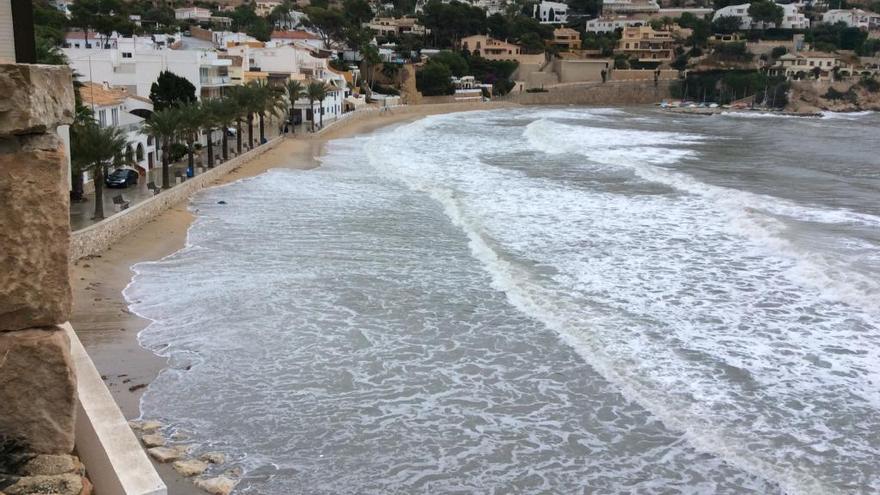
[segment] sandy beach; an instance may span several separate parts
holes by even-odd
[[[176,205],[99,255],[85,258],[72,264],[70,273],[74,296],[74,308],[71,322],[126,418],[131,419],[140,417],[139,401],[144,389],[165,366],[165,360],[139,346],[136,335],[150,323],[130,312],[122,293],[132,278],[131,266],[140,262],[158,260],[184,247],[188,228],[194,218],[186,203]],[[275,148],[217,180],[213,185],[221,185],[257,175],[273,168],[309,169],[316,166],[324,144],[331,140],[367,133],[388,125],[413,121],[428,115],[458,111],[491,108],[461,105],[427,105],[397,108],[362,118],[343,121],[328,127],[320,134],[299,136],[287,139]],[[202,493],[166,465],[157,465],[158,469],[169,488],[169,494]]]

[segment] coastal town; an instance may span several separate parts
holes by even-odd
[[[257,176],[276,167],[317,168],[326,143],[432,115],[463,111],[563,105],[616,106],[639,105],[687,118],[730,113],[816,117],[825,112],[880,111],[880,0],[567,0],[0,0],[0,197],[3,260],[0,264],[0,495],[152,495],[236,492],[248,476],[221,448],[207,450],[189,443],[187,432],[170,432],[165,424],[142,416],[139,407],[144,389],[167,365],[163,356],[135,357],[144,323],[122,295],[131,282],[131,265],[164,258],[188,245],[187,232],[199,210],[186,208],[199,191]]]
[[[588,96],[594,84],[662,84],[668,92],[656,100],[667,107],[778,109],[810,114],[823,109],[856,110],[880,106],[880,6],[865,1],[842,7],[824,2],[775,3],[771,0],[741,4],[720,0],[713,3],[643,0],[562,3],[500,1],[387,3],[358,0],[292,3],[288,1],[162,3],[83,0],[34,0],[38,62],[69,65],[76,75],[79,121],[68,131],[74,228],[80,228],[104,217],[103,207],[124,208],[140,198],[103,190],[102,184],[116,167],[97,166],[94,157],[77,153],[78,142],[112,133],[126,143],[122,150],[108,150],[136,172],[150,191],[156,193],[279,135],[315,132],[357,111],[406,105],[489,101],[579,103],[577,92]],[[79,202],[97,190],[102,201]]]

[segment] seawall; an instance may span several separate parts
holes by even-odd
[[[162,212],[183,201],[188,199],[200,190],[208,186],[215,180],[273,148],[283,141],[283,137],[278,137],[261,146],[229,160],[157,195],[109,217],[102,221],[72,233],[70,245],[70,261],[73,262],[86,256],[98,254],[142,225],[154,219]]]
[[[520,92],[507,95],[501,100],[524,105],[632,105],[657,103],[664,99],[671,99],[671,89],[675,81],[661,80],[655,85],[653,81],[618,81],[562,84],[546,87],[546,92]]]

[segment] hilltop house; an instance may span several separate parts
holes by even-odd
[[[533,17],[535,18],[544,24],[563,24],[567,22],[568,13],[567,15],[568,4],[544,0],[541,1],[533,6]]]
[[[522,48],[518,45],[504,41],[497,40],[485,35],[474,35],[463,38],[459,41],[459,49],[489,60],[510,60],[519,62],[521,64],[542,64],[545,59],[544,54],[528,54],[522,53]]]
[[[622,30],[628,27],[635,27],[647,25],[649,21],[644,18],[630,15],[622,16],[603,16],[588,20],[586,23],[586,32],[595,33],[610,33],[620,29]]]
[[[766,26],[761,22],[755,22],[750,16],[748,12],[750,3],[735,5],[730,5],[717,10],[713,17],[713,21],[721,17],[737,17],[740,21],[740,30],[767,28],[772,26]],[[783,29],[796,29],[801,30],[810,28],[810,21],[800,10],[799,6],[794,4],[776,4],[783,9],[783,18],[781,23],[775,27]]]
[[[880,28],[880,14],[877,14],[859,9],[836,9],[825,12],[822,17],[822,22],[828,24],[836,24],[840,22],[844,23],[849,27],[854,27],[865,30]]]
[[[637,27],[628,27],[623,30],[622,36],[618,43],[618,52],[622,53],[641,62],[656,63],[668,62],[673,59],[674,41],[673,33],[666,31],[658,31],[649,26],[639,26]]]
[[[787,53],[778,58],[776,64],[768,69],[768,73],[772,76],[783,76],[789,79],[812,79],[829,80],[833,78],[833,74],[835,70],[840,68],[842,64],[840,59],[835,53],[815,52],[798,52],[796,53]]]
[[[608,16],[640,14],[647,14],[659,12],[660,7],[656,0],[603,0],[602,5],[602,16]]]
[[[389,17],[377,17],[371,21],[362,25],[374,31],[377,35],[385,37],[391,36],[396,37],[407,34],[420,35],[424,35],[428,33],[425,27],[418,23],[418,19],[406,17],[399,18]]]
[[[552,45],[562,50],[576,50],[581,48],[581,42],[580,33],[574,29],[566,28],[558,28],[553,30],[553,36]]]

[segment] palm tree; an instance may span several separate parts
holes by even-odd
[[[276,117],[284,107],[283,98],[284,89],[271,86],[266,83],[258,80],[253,86],[254,100],[254,107],[259,118],[259,134],[260,138],[259,143],[262,144],[265,140],[265,116],[267,112]]]
[[[95,121],[88,121],[71,126],[71,158],[77,169],[92,171],[95,190],[95,207],[93,219],[100,220],[104,218],[103,203],[103,193],[104,177],[108,167],[112,165],[121,167],[125,162],[125,150],[129,143],[126,138],[126,132],[117,127],[100,127]]]
[[[197,101],[193,103],[186,104],[179,107],[179,132],[183,137],[187,145],[187,151],[188,159],[187,164],[189,172],[194,175],[194,145],[202,125],[202,117],[201,106]]]
[[[288,112],[288,116],[292,115],[294,107],[296,101],[305,96],[305,88],[301,82],[296,80],[292,80],[287,82],[287,90],[290,107]],[[291,121],[291,130],[295,135],[295,125]],[[289,117],[288,120],[292,120]]]
[[[155,137],[157,143],[161,143],[162,159],[162,179],[163,189],[168,189],[171,187],[170,180],[170,172],[169,161],[172,143],[177,135],[181,119],[180,112],[177,108],[171,107],[155,112],[146,123],[146,131]]]
[[[214,168],[214,163],[213,131],[216,127],[222,126],[223,122],[221,120],[222,107],[224,104],[223,100],[212,99],[202,102],[201,107],[200,117],[207,140],[207,152],[208,168]],[[225,145],[225,131],[224,133],[224,147]]]
[[[214,111],[217,119],[217,123],[222,129],[222,157],[224,161],[228,160],[228,129],[238,120],[239,110],[236,101],[234,97],[227,96],[218,102],[217,107]],[[240,142],[240,128],[239,130],[238,148],[240,152],[241,145]]]
[[[323,102],[329,95],[329,87],[326,85],[322,85],[322,91],[318,94],[318,98],[320,106],[320,127],[323,128],[323,123],[324,107]]]
[[[312,132],[315,132],[315,120],[314,101],[321,101],[326,98],[326,92],[323,82],[316,81],[309,84],[306,90],[306,94],[309,100],[310,108],[312,111],[311,128]]]

